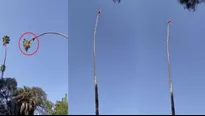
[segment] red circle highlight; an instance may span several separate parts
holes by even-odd
[[[38,37],[33,33],[31,32],[24,32],[26,33],[22,34],[18,42],[18,46],[21,52],[22,53],[27,56],[32,56],[38,51],[40,44]],[[23,51],[20,46],[20,42],[24,35],[25,37],[26,34],[30,34],[34,36],[37,41],[38,45],[37,43],[37,49],[32,53],[28,54]]]

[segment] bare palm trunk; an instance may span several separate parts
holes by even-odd
[[[44,35],[51,34],[55,35],[59,35],[68,39],[68,35],[62,34],[64,33],[54,32],[45,32],[31,39],[33,40],[33,41],[37,38]]]
[[[172,115],[175,115],[175,111],[174,100],[173,90],[172,83],[172,76],[170,63],[169,48],[169,32],[170,34],[169,29],[171,21],[169,19],[168,23],[167,32],[167,53],[168,67],[169,81],[170,88],[170,92],[171,106]]]
[[[5,63],[6,65],[7,52],[7,45],[5,45],[5,53],[3,65],[6,66]],[[4,71],[6,70],[2,71],[1,76],[2,80],[4,76]]]
[[[41,36],[50,34],[54,35],[58,35],[68,39],[68,35],[62,33],[56,32],[43,32],[45,33],[41,33],[40,35],[34,37],[29,40],[24,39],[23,44],[24,44],[24,48],[26,51],[27,52],[30,47],[32,41],[34,41],[37,37],[37,39]]]
[[[93,46],[94,48],[93,49],[93,53],[94,67],[94,81],[95,95],[95,114],[98,115],[99,115],[99,103],[98,92],[98,88],[96,74],[96,33],[98,22],[99,16],[101,12],[99,9],[98,12],[95,25],[94,34]]]

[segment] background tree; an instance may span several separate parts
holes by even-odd
[[[196,11],[195,10],[198,4],[203,3],[205,3],[205,0],[178,0],[180,4],[184,6],[185,9]]]
[[[26,86],[22,88],[17,88],[17,81],[14,79],[16,78],[2,78],[4,79],[0,79],[0,115],[34,115],[35,113],[41,115],[67,115],[68,113],[68,106],[67,93],[66,95],[61,101],[57,101],[56,104],[53,103],[46,98],[46,94],[41,88],[37,87],[28,87]]]
[[[63,97],[61,101],[56,101],[53,115],[68,115],[68,98],[66,93],[64,99]]]
[[[9,36],[5,35],[7,36],[5,36],[2,38],[3,44],[5,48],[5,54],[3,63],[1,67],[1,73],[2,71],[1,78],[3,78],[5,70],[6,70],[6,65],[7,51],[7,44],[9,44],[10,40]]]
[[[34,115],[34,113],[35,111],[44,113],[42,112],[46,111],[44,101],[48,99],[47,98],[46,94],[41,88],[37,87],[30,87],[24,86],[23,88],[19,88],[16,93],[15,92],[14,98],[17,102],[17,107],[21,108],[20,109],[18,113],[20,115]]]
[[[53,115],[54,113],[54,106],[55,104],[48,100],[44,100],[45,108],[46,112],[45,110],[45,115]]]
[[[13,78],[1,78],[0,81],[0,115],[14,115],[15,113],[15,105],[12,99],[14,93],[17,89],[17,81]]]
[[[179,3],[184,6],[185,9],[191,10],[195,11],[195,10],[197,6],[198,5],[202,3],[205,3],[205,0],[178,0]],[[119,3],[122,1],[120,0],[113,0],[114,3]]]

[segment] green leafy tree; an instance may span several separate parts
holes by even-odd
[[[44,100],[45,108],[45,113],[46,111],[45,115],[53,115],[54,113],[54,106],[55,104],[48,100]]]
[[[63,97],[61,101],[56,101],[53,115],[68,115],[68,100],[67,95],[66,93],[64,99]]]

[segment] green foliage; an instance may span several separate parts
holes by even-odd
[[[52,103],[52,102],[48,100],[44,100],[45,107],[46,111],[45,115],[50,115],[54,114],[54,109],[53,111],[54,107],[54,103]]]
[[[9,44],[10,40],[10,37],[6,35],[6,37],[5,35],[2,39],[3,43],[4,46],[8,44]]]
[[[61,101],[56,101],[56,102],[53,115],[68,115],[68,102],[67,93],[64,98],[63,97]]]
[[[0,68],[1,72],[4,72],[6,70],[6,66],[4,65],[3,64]]]

